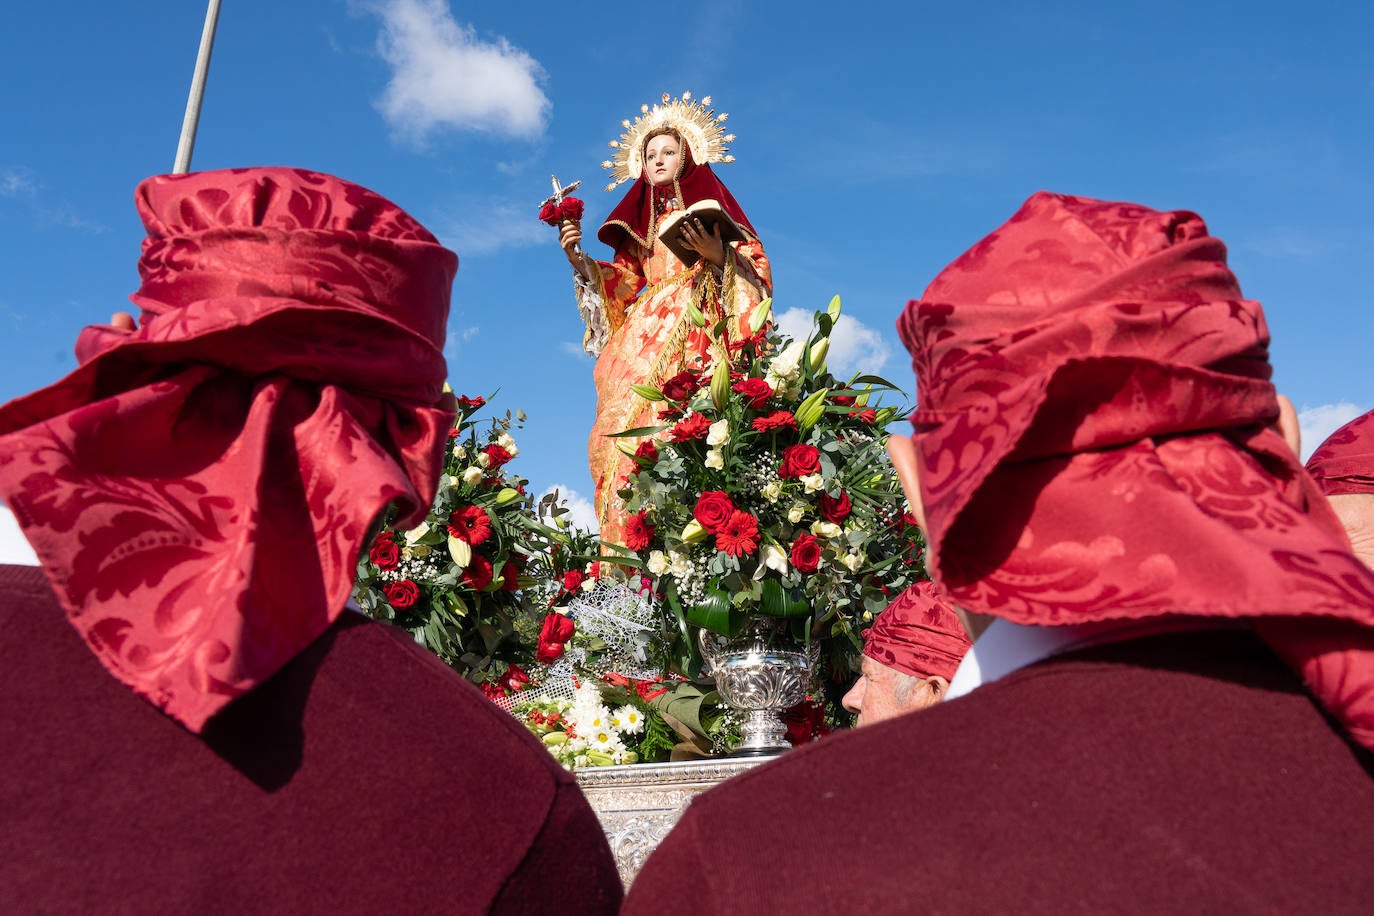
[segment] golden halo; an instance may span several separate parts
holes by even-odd
[[[680,98],[674,99],[667,93],[663,94],[661,104],[641,105],[641,115],[633,121],[621,121],[624,132],[619,139],[610,141],[609,146],[616,151],[612,158],[602,162],[601,167],[612,171],[612,181],[605,187],[608,192],[625,182],[639,179],[643,166],[642,151],[646,136],[655,129],[666,126],[675,128],[688,144],[696,163],[733,162],[735,157],[728,155],[728,143],[735,141],[735,135],[724,133],[722,126],[729,116],[725,113],[716,114],[710,108],[711,96],[703,97],[699,102],[692,99],[690,92],[684,92]]]

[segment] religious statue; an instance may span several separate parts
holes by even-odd
[[[757,303],[771,295],[771,270],[757,233],[728,189],[713,172],[710,163],[734,161],[726,145],[735,138],[722,130],[727,115],[713,113],[709,96],[697,101],[685,92],[678,100],[664,94],[661,105],[643,106],[635,122],[623,121],[624,134],[609,145],[617,152],[601,165],[614,174],[608,192],[626,181],[634,183],[597,232],[597,238],[614,250],[611,261],[590,260],[581,250],[580,205],[561,221],[560,242],[573,267],[579,308],[587,326],[583,347],[596,358],[597,415],[589,440],[589,463],[595,487],[594,501],[603,541],[622,544],[622,515],[616,491],[633,462],[618,447],[634,441],[607,436],[658,422],[653,404],[630,391],[630,384],[658,386],[685,369],[703,369],[727,354],[729,341],[748,335],[748,321]],[[693,310],[705,318],[704,327],[693,319]],[[555,198],[567,192],[555,185]]]

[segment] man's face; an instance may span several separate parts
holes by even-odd
[[[860,678],[842,700],[845,709],[858,714],[856,726],[872,724],[930,705],[939,699],[939,694],[929,689],[927,683],[912,684],[899,691],[899,686],[910,677],[867,656],[863,656]]]

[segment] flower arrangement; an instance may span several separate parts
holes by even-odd
[[[545,745],[555,757],[569,769],[634,763],[672,743],[664,731],[662,718],[651,715],[642,702],[636,703],[624,696],[618,705],[608,705],[607,697],[595,683],[587,682],[577,688],[572,700],[552,698],[546,695],[523,695],[515,701],[512,711]]]
[[[492,419],[482,431],[474,417],[487,401],[466,396],[458,398],[459,411],[433,506],[424,522],[406,532],[387,525],[374,539],[366,557],[360,560],[354,598],[367,615],[408,629],[416,639],[491,695],[503,695],[517,690],[530,679],[518,663],[529,653],[516,624],[533,614],[531,594],[536,581],[525,572],[533,558],[543,556],[557,533],[539,521],[526,491],[527,481],[509,472],[507,465],[519,452],[510,429],[525,420],[523,412]]]
[[[899,390],[878,376],[857,375],[841,383],[826,370],[829,336],[840,313],[839,297],[814,317],[812,334],[804,341],[785,340],[769,323],[771,300],[761,304],[751,318],[751,337],[729,343],[730,357],[711,366],[684,370],[658,387],[636,386],[637,394],[661,404],[661,426],[625,431],[621,437],[645,437],[632,452],[638,467],[620,493],[631,515],[626,526],[626,546],[638,552],[665,606],[675,668],[692,677],[701,667],[695,630],[733,636],[745,629],[787,629],[803,644],[819,639],[836,681],[856,670],[862,629],[900,591],[923,575],[918,559],[921,541],[885,452],[886,425],[905,416],[899,408],[879,404],[882,394]]]

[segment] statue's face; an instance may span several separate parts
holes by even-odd
[[[651,185],[657,186],[671,183],[678,173],[681,164],[679,141],[671,135],[660,135],[651,139],[645,147],[644,156],[644,175]]]

